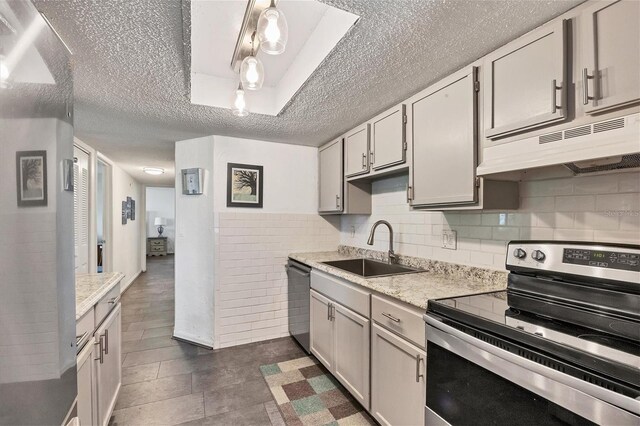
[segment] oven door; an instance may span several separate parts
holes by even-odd
[[[490,425],[513,424],[559,425],[574,424],[595,424],[639,425],[640,401],[625,396],[560,372],[502,349],[458,330],[427,314],[425,318],[427,325],[427,393],[425,414],[427,426],[477,424]]]

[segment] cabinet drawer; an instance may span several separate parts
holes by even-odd
[[[370,297],[370,293],[363,290],[357,286],[346,281],[328,274],[316,270],[312,270],[311,275],[311,287],[320,293],[361,315],[367,318],[370,316],[370,309],[369,305]]]
[[[412,309],[391,301],[387,300],[373,294],[372,299],[372,319],[379,324],[388,329],[402,336],[416,344],[421,348],[425,348],[425,324],[422,317],[422,313],[418,308]]]
[[[155,240],[151,240],[150,243],[152,247],[163,247],[164,245],[164,241]]]
[[[98,327],[104,319],[109,313],[116,305],[120,297],[120,283],[117,283],[106,295],[101,298],[99,302],[95,306],[95,323]]]
[[[165,250],[164,246],[153,246],[153,244],[150,248],[150,251],[155,252],[161,252],[165,251]]]
[[[93,332],[95,328],[95,322],[94,309],[93,307],[87,311],[81,318],[76,321],[76,336],[82,336],[86,333],[89,337],[93,335]],[[86,341],[86,339],[83,340]]]

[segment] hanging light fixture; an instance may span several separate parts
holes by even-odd
[[[260,49],[264,52],[271,55],[277,55],[284,52],[288,38],[288,25],[284,13],[275,7],[275,0],[271,0],[270,7],[262,11],[259,17],[257,25],[257,33],[260,44]]]
[[[233,100],[233,106],[232,111],[234,115],[241,117],[247,116],[249,113],[246,106],[245,91],[244,91],[242,83],[240,83],[234,95]]]
[[[262,63],[255,55],[255,50],[254,46],[255,38],[255,32],[252,36],[252,49],[251,54],[243,59],[240,69],[240,77],[242,85],[246,90],[261,90],[264,80],[264,68]]]

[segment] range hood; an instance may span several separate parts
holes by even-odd
[[[499,145],[488,147],[483,150],[483,160],[476,171],[479,176],[557,165],[563,165],[575,173],[588,173],[636,167],[640,167],[640,113],[596,122],[537,136],[528,137]]]

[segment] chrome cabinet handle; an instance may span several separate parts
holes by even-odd
[[[558,90],[562,90],[562,82],[559,87],[555,78],[553,81],[552,79],[552,113],[556,113],[557,108],[558,109],[562,109],[562,105],[557,105],[557,92]]]
[[[332,321],[335,320],[335,305],[331,304],[331,319]]]
[[[401,320],[399,318],[395,317],[390,314],[383,312],[382,311],[382,315],[391,320],[397,323],[401,322]]]
[[[340,206],[340,196],[338,195],[336,195],[336,208],[339,208]]]
[[[420,366],[422,359],[419,353],[416,356],[416,382],[418,383],[420,382],[420,378],[423,378],[424,376],[424,375],[420,373]]]
[[[115,304],[117,299],[117,297],[113,297],[115,298],[111,298],[108,302],[108,304]]]
[[[106,329],[105,332],[104,336],[105,338],[105,342],[104,347],[105,345],[104,352],[106,354],[110,353],[109,352],[109,338],[108,329]]]
[[[362,168],[365,169],[366,169],[366,153],[362,153]]]
[[[99,345],[99,354],[98,358],[94,358],[94,360],[99,360],[101,365],[102,364],[104,363],[103,342],[102,339],[103,336],[99,336],[99,342],[94,343],[94,345]]]
[[[327,320],[330,321],[331,319],[331,303],[328,303],[327,306]]]
[[[582,72],[583,94],[583,105],[588,105],[589,101],[594,99],[594,97],[590,96],[589,95],[588,80],[594,78],[594,76],[589,76],[587,68],[583,68]]]
[[[407,196],[406,194],[407,203],[410,203],[412,199],[411,195],[412,187],[413,186],[407,186],[406,192]]]
[[[370,151],[370,163],[373,164],[375,163],[375,156],[374,151]]]

